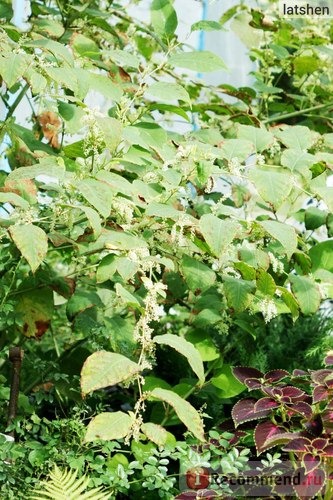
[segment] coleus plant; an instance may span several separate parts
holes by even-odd
[[[236,427],[252,421],[259,421],[254,430],[254,441],[258,455],[278,445],[289,457],[293,464],[296,472],[301,473],[302,480],[293,486],[298,498],[312,498],[320,492],[324,494],[325,499],[332,498],[333,486],[333,353],[329,352],[324,361],[325,368],[313,371],[294,370],[291,374],[284,370],[274,370],[264,374],[257,369],[246,367],[234,367],[232,371],[235,377],[247,387],[249,391],[256,391],[261,392],[262,396],[258,398],[254,397],[242,399],[235,404],[232,411],[232,417]]]

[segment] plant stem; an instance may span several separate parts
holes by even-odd
[[[307,113],[321,109],[323,109],[333,107],[333,102],[329,102],[331,103],[323,104],[319,105],[292,112],[280,115],[270,117],[264,120],[262,120],[262,123],[267,123],[279,121],[297,116],[306,114]]]

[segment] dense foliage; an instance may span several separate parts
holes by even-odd
[[[7,401],[9,393],[8,347],[18,344],[25,349],[18,417],[13,424],[20,443],[3,443],[1,454],[13,462],[1,464],[2,489],[10,499],[25,494],[29,484],[46,475],[54,463],[89,473],[93,486],[107,485],[112,496],[130,493],[133,499],[146,488],[146,498],[171,497],[176,493],[177,460],[194,452],[190,444],[207,442],[207,433],[229,416],[232,400],[246,389],[232,372],[231,365],[252,363],[260,370],[295,367],[283,352],[294,344],[301,356],[306,351],[315,368],[329,347],[331,318],[317,313],[323,301],[333,297],[333,195],[329,184],[333,165],[332,100],[332,28],[329,22],[305,19],[287,20],[278,18],[275,1],[266,6],[265,14],[242,5],[233,8],[218,19],[194,24],[191,30],[222,30],[228,22],[250,48],[250,57],[257,62],[253,88],[236,88],[223,84],[212,88],[195,74],[225,69],[223,61],[211,52],[193,50],[177,40],[177,15],[171,0],[152,0],[149,23],[132,18],[124,2],[60,1],[32,1],[31,29],[24,33],[11,24],[11,2],[0,1],[0,55],[1,97],[7,111],[0,130],[9,167],[0,172],[0,270],[1,276],[0,303],[2,383],[0,400]],[[214,442],[206,459],[230,460],[235,449],[222,437],[224,449]],[[16,112],[23,101],[29,104],[32,113],[24,123]],[[6,429],[6,407],[1,408],[1,428]],[[272,341],[280,346],[273,358]]]

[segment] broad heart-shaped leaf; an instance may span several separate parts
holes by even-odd
[[[250,141],[242,139],[229,139],[223,143],[221,147],[220,153],[221,157],[229,161],[233,159],[233,158],[237,158],[241,161],[245,161],[248,156],[252,153],[254,148],[252,143]]]
[[[190,289],[194,291],[199,290],[204,291],[215,283],[216,275],[214,271],[209,267],[198,260],[188,256],[184,255],[182,259],[181,266],[181,270],[185,278],[185,280]]]
[[[227,68],[225,64],[221,58],[215,54],[209,51],[192,51],[190,52],[180,52],[171,56],[169,60],[169,64],[173,66],[187,69],[202,73],[205,72],[211,72],[219,70],[222,70]]]
[[[95,179],[89,178],[81,181],[78,185],[78,190],[87,201],[105,218],[109,216],[111,211],[111,205],[113,194],[108,186],[103,182],[99,181]]]
[[[289,278],[291,285],[292,291],[296,298],[299,304],[301,311],[305,314],[312,314],[316,312],[320,306],[321,298],[320,292],[317,285],[311,278],[304,276],[297,276],[290,273]]]
[[[133,423],[133,419],[127,414],[118,410],[117,412],[105,412],[101,413],[92,419],[88,425],[85,436],[84,441],[87,442],[99,440],[114,440],[124,438],[129,432]]]
[[[264,418],[269,415],[271,409],[266,409],[259,412],[256,412],[254,408],[257,400],[248,398],[247,399],[243,399],[237,402],[234,406],[232,410],[232,417],[235,427],[243,423],[259,419]]]
[[[172,334],[166,334],[160,335],[154,337],[154,342],[162,345],[166,345],[171,347],[187,358],[188,361],[192,369],[197,376],[201,385],[203,384],[205,379],[204,372],[204,368],[202,360],[199,351],[195,348],[193,344],[182,337]]]
[[[333,273],[333,239],[330,239],[323,242],[318,243],[312,247],[309,251],[309,255],[311,259],[312,263],[312,270],[313,272],[319,269],[325,269]]]
[[[272,276],[268,273],[262,269],[260,269],[257,274],[257,279],[256,281],[257,289],[264,294],[267,295],[273,296],[275,292],[276,288],[276,285]]]
[[[151,22],[155,32],[160,37],[170,36],[174,34],[178,24],[177,14],[175,10],[172,5],[173,2],[170,0],[153,0],[151,7]]]
[[[282,428],[270,421],[266,421],[258,424],[255,429],[254,436],[255,445],[257,450],[258,455],[267,450],[275,446],[286,443],[295,437],[299,437],[297,433],[288,433]]]
[[[254,168],[249,171],[249,178],[253,183],[260,196],[263,200],[271,205],[276,209],[280,207],[283,202],[287,199],[292,188],[291,175],[288,171],[280,169],[266,167]]]
[[[275,132],[275,136],[288,148],[297,149],[300,151],[306,151],[312,147],[312,146],[317,140],[319,136],[317,132],[311,131],[308,127],[296,125],[292,126],[283,126],[283,130],[277,131]]]
[[[95,210],[89,207],[85,206],[80,206],[80,208],[85,214],[88,220],[96,238],[100,235],[102,229],[100,216],[99,215]]]
[[[282,245],[287,256],[290,258],[295,251],[297,247],[297,237],[296,232],[294,228],[286,224],[277,221],[269,220],[264,221],[260,221],[259,223],[265,230],[269,234],[278,241]]]
[[[15,244],[23,256],[27,261],[31,268],[32,272],[35,272],[46,256],[48,248],[48,242],[46,233],[39,227],[32,224],[24,224],[20,225],[15,225],[10,228],[9,232]]]
[[[110,78],[104,75],[93,73],[89,73],[89,78],[90,86],[93,90],[98,92],[107,98],[117,102],[121,99],[123,92],[120,86],[116,85]]]
[[[28,292],[19,293],[15,310],[22,323],[22,328],[20,328],[22,332],[26,337],[39,338],[47,331],[51,321],[54,309],[53,293],[52,289],[48,287],[37,288]]]
[[[11,53],[0,57],[0,74],[2,77],[8,88],[11,88],[16,82],[22,76],[29,65],[32,61],[31,57],[27,54],[22,53]]]
[[[149,86],[145,92],[145,96],[154,98],[160,101],[167,103],[173,103],[180,100],[185,102],[191,105],[191,100],[189,95],[185,88],[178,84],[170,82],[156,82]]]
[[[220,257],[235,237],[240,226],[236,221],[230,220],[223,220],[212,214],[205,214],[200,218],[199,227],[201,232],[206,242],[216,257]]]
[[[168,438],[168,432],[161,426],[153,423],[147,422],[149,423],[145,423],[141,426],[141,430],[149,440],[153,442],[159,446],[164,446]]]
[[[311,179],[311,172],[309,168],[316,162],[315,156],[303,151],[301,151],[298,149],[287,149],[282,152],[281,158],[281,165],[285,166],[292,171],[296,171],[300,173],[303,177]]]
[[[82,394],[85,395],[95,390],[116,384],[127,380],[134,375],[140,372],[141,369],[139,365],[122,355],[105,351],[97,351],[88,357],[82,368],[81,375],[81,386]]]
[[[228,304],[233,309],[238,312],[245,310],[250,303],[252,299],[251,293],[255,287],[254,283],[240,279],[228,276],[224,276],[223,283],[224,281],[224,289]]]
[[[238,131],[237,135],[239,139],[244,139],[249,141],[253,143],[255,148],[255,152],[260,152],[267,148],[274,140],[273,134],[265,129],[247,125],[238,125]]]
[[[178,395],[174,392],[169,390],[159,388],[155,388],[150,394],[154,397],[172,406],[180,420],[181,420],[191,433],[201,441],[205,441],[203,423],[201,418],[199,414],[192,405]]]

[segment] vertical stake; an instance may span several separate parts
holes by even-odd
[[[20,378],[20,373],[24,352],[20,347],[11,347],[9,351],[9,360],[12,364],[12,374],[11,383],[9,404],[8,413],[7,426],[11,425],[12,422],[16,416],[17,412]],[[7,434],[14,437],[14,431],[11,431]]]

